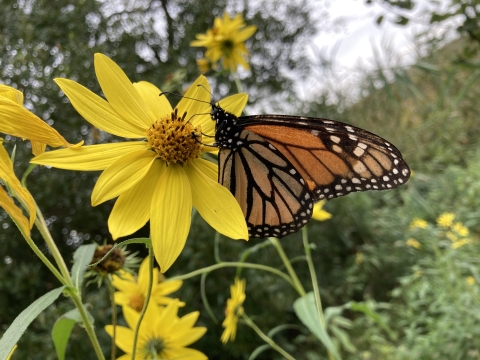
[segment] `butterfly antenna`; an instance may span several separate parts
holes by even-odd
[[[184,98],[189,99],[195,101],[206,103],[210,105],[211,105],[211,103],[207,101],[202,100],[189,97],[183,96],[183,95],[171,92],[162,92],[158,95],[161,96],[163,96],[168,94],[169,95],[173,95],[175,96]],[[197,85],[200,86],[202,85]]]

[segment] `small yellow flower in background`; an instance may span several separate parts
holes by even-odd
[[[475,284],[475,280],[473,276],[470,276],[466,278],[466,280],[469,285],[473,285]]]
[[[461,239],[463,240],[459,240],[452,243],[451,246],[452,249],[457,249],[469,243],[471,241],[468,239]]]
[[[193,327],[199,316],[199,312],[192,312],[180,318],[177,315],[179,307],[178,302],[173,302],[165,307],[150,303],[140,326],[136,351],[134,360],[155,359],[169,360],[178,359],[200,360],[209,359],[201,352],[187,347],[202,337],[207,330],[205,327]],[[123,314],[129,327],[117,326],[115,344],[126,354],[116,359],[118,360],[131,360],[133,348],[134,330],[140,315],[139,313],[129,307],[123,307]],[[104,328],[110,336],[113,336],[113,325],[108,325]]]
[[[211,70],[216,68],[215,64],[214,64],[208,59],[206,58],[196,59],[197,66],[201,74],[204,74]]]
[[[419,277],[423,275],[423,271],[421,270],[416,270],[414,274],[415,277]]]
[[[469,235],[469,230],[461,223],[459,222],[455,222],[451,228],[459,235],[463,237],[465,237]]]
[[[17,347],[17,345],[15,345],[7,357],[6,360],[10,360],[13,354]]]
[[[437,218],[437,224],[442,227],[447,228],[451,226],[452,226],[454,218],[455,218],[455,215],[456,214],[447,212],[442,214]]]
[[[318,221],[324,221],[332,218],[332,215],[323,209],[324,204],[325,206],[326,200],[322,200],[314,204],[314,206],[312,214],[312,218]]]
[[[39,155],[45,150],[45,146],[49,145],[53,147],[67,147],[72,146],[54,129],[35,115],[23,107],[23,93],[11,87],[4,85],[0,85],[0,132],[25,139],[31,140],[32,146],[32,154]]]
[[[358,265],[362,263],[364,259],[364,257],[363,252],[359,251],[356,254],[355,259],[355,263]]]
[[[416,249],[420,249],[421,245],[416,239],[412,238],[411,238],[407,240],[406,243],[407,246],[412,247]]]
[[[229,340],[234,341],[236,334],[238,318],[243,314],[244,310],[242,305],[246,298],[245,290],[246,284],[246,279],[241,279],[235,278],[234,286],[232,284],[230,288],[231,296],[227,301],[227,305],[225,311],[226,317],[222,324],[222,326],[225,328],[220,340],[224,343],[228,342]]]
[[[249,65],[245,59],[249,54],[244,42],[253,35],[258,27],[246,25],[241,14],[237,14],[235,18],[231,18],[226,12],[222,18],[217,17],[214,21],[214,27],[210,29],[204,34],[196,34],[197,40],[191,41],[191,46],[196,47],[206,47],[207,50],[204,56],[214,64],[221,60],[224,68],[232,72],[236,72],[238,64],[248,70],[250,69]]]
[[[448,239],[449,239],[453,242],[459,241],[458,240],[457,234],[456,236],[453,232],[450,231],[447,231],[445,234]]]
[[[201,158],[201,154],[212,149],[201,144],[212,144],[215,124],[210,117],[210,87],[205,77],[201,76],[192,85],[174,110],[169,102],[153,84],[146,82],[132,84],[121,68],[105,55],[96,54],[94,64],[97,77],[107,101],[75,82],[67,79],[56,79],[57,83],[79,113],[94,126],[117,136],[138,140],[95,145],[51,151],[34,158],[31,162],[64,169],[86,171],[104,170],[95,185],[92,195],[92,204],[95,206],[118,196],[108,221],[109,229],[114,239],[130,235],[142,227],[150,220],[151,237],[154,253],[162,272],[167,271],[179,255],[184,247],[190,227],[192,206],[196,208],[202,217],[217,231],[233,239],[248,239],[248,231],[242,210],[229,190],[217,183],[218,166]],[[239,117],[247,101],[247,94],[236,94],[220,101],[220,106]],[[213,137],[202,138],[202,133]]]
[[[34,199],[28,190],[24,188],[14,172],[13,164],[6,150],[3,145],[3,141],[0,139],[0,180],[8,187],[9,191],[21,201],[28,210],[29,215],[29,219],[24,215],[21,209],[17,206],[4,188],[0,185],[0,207],[4,209],[12,219],[24,236],[30,236],[30,230],[33,226],[36,215],[36,208]]]
[[[428,222],[422,219],[416,218],[414,219],[413,219],[409,226],[410,229],[414,229],[418,228],[422,229],[426,229],[428,225]]]
[[[138,312],[142,311],[147,294],[149,278],[149,258],[147,257],[142,263],[140,267],[136,278],[129,273],[123,270],[120,271],[121,275],[113,275],[112,285],[119,291],[114,293],[114,300],[116,304],[123,306],[128,306]],[[181,287],[183,282],[181,280],[167,281],[160,281],[159,277],[160,275],[158,269],[154,268],[153,271],[151,299],[149,299],[159,305],[166,305],[175,301],[180,307],[186,304],[177,300],[166,296],[176,291]]]

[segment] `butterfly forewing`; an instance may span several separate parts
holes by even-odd
[[[261,115],[240,118],[239,126],[243,123],[252,123],[253,117],[259,125],[248,125],[244,128],[262,136],[270,143],[280,150],[301,174],[314,196],[315,200],[329,199],[357,191],[390,189],[403,184],[409,179],[410,172],[399,151],[392,145],[380,137],[376,135],[356,127],[339,122],[328,120],[295,117],[289,126],[285,125],[284,119],[293,117]]]
[[[244,129],[239,136],[243,146],[233,151],[229,149],[222,149],[219,154],[219,182],[231,190],[239,203],[244,213],[251,237],[265,237],[270,236],[281,237],[297,231],[310,220],[313,206],[313,195],[305,185],[303,178],[282,153],[262,137]]]

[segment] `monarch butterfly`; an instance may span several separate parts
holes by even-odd
[[[399,150],[381,137],[362,129],[340,122],[326,119],[279,115],[261,115],[237,117],[221,108],[218,104],[212,103],[211,117],[215,122],[215,146],[219,147],[219,183],[228,188],[238,201],[244,213],[250,237],[258,238],[272,236],[279,238],[295,232],[307,224],[311,217],[314,202],[346,195],[351,192],[371,190],[386,190],[402,185],[409,179],[410,171]]]

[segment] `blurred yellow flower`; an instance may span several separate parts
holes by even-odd
[[[359,251],[356,254],[355,259],[355,263],[358,265],[362,263],[364,259],[364,257],[363,252]]]
[[[451,245],[452,249],[457,249],[469,243],[471,241],[468,239],[463,239],[452,243]]]
[[[59,133],[45,122],[23,107],[23,93],[11,87],[4,85],[0,85],[0,132],[30,140],[32,145],[32,154],[39,155],[45,150],[45,146],[49,145],[53,147],[57,147],[61,146],[66,147],[72,146]]]
[[[142,310],[147,295],[149,278],[149,256],[142,263],[140,267],[136,278],[132,275],[124,270],[119,271],[121,275],[113,275],[112,284],[118,291],[114,293],[114,300],[116,304],[123,306],[129,306],[138,312]],[[166,296],[176,291],[181,287],[183,282],[181,280],[167,281],[163,281],[159,279],[160,275],[158,269],[154,268],[153,272],[151,300],[160,305],[166,305],[172,302],[178,302],[178,306],[183,306],[186,304]]]
[[[230,288],[231,296],[227,301],[227,305],[225,311],[226,318],[221,325],[225,328],[220,340],[224,343],[228,342],[229,340],[234,341],[236,334],[238,318],[243,314],[244,310],[242,305],[246,298],[245,290],[246,284],[246,279],[241,279],[235,278],[234,286],[232,284]]]
[[[234,18],[230,18],[226,12],[222,18],[216,17],[214,21],[214,27],[210,29],[204,34],[196,34],[197,40],[191,41],[191,46],[196,47],[207,47],[205,55],[214,65],[222,58],[222,64],[225,69],[232,72],[236,72],[238,64],[248,70],[250,69],[249,65],[245,59],[249,54],[244,42],[253,35],[258,27],[246,25],[241,14],[237,14]]]
[[[167,271],[179,255],[184,247],[190,227],[192,206],[196,208],[202,217],[217,231],[233,239],[248,239],[248,231],[242,210],[230,191],[218,183],[217,166],[199,157],[203,153],[212,149],[202,144],[212,144],[215,124],[210,117],[210,87],[205,77],[201,76],[192,85],[174,110],[154,84],[146,82],[132,84],[121,68],[105,55],[96,54],[94,64],[97,78],[108,102],[76,82],[66,79],[56,79],[57,83],[79,113],[93,125],[109,133],[132,140],[51,151],[32,159],[33,163],[73,170],[87,171],[104,170],[95,185],[92,195],[92,204],[96,206],[108,200],[118,197],[108,221],[109,229],[114,239],[132,234],[150,221],[150,234],[155,256],[162,272]],[[219,101],[220,106],[239,117],[247,100],[247,94],[238,94]],[[213,137],[202,138],[202,133]]]
[[[463,237],[465,237],[469,235],[469,231],[461,222],[457,222],[453,224],[452,229],[459,235]]]
[[[426,229],[428,225],[428,222],[422,219],[416,218],[414,219],[413,219],[409,226],[411,228],[409,229],[414,229],[418,228],[422,229]]]
[[[445,234],[449,240],[450,239],[453,243],[454,242],[458,241],[458,237],[452,232],[451,231],[447,231]]]
[[[203,74],[207,73],[210,69],[214,69],[215,68],[215,64],[214,64],[208,59],[206,58],[196,59],[197,65],[197,66],[201,74]]]
[[[466,278],[466,280],[469,285],[473,285],[475,284],[475,280],[474,277],[470,276]]]
[[[442,227],[446,228],[450,227],[453,223],[454,217],[455,219],[455,215],[456,214],[447,212],[442,214],[437,218],[437,224]]]
[[[312,218],[318,221],[324,221],[332,218],[332,215],[323,209],[324,204],[325,206],[326,200],[322,200],[314,204],[313,212],[312,214]]]
[[[192,312],[180,318],[177,316],[179,306],[177,302],[173,302],[165,307],[159,306],[153,303],[149,304],[139,329],[138,340],[134,360],[157,359],[168,360],[179,359],[200,360],[209,359],[202,352],[186,347],[195,342],[203,336],[207,330],[205,327],[193,327],[199,316],[199,312]],[[129,327],[117,326],[116,333],[115,343],[125,354],[116,360],[131,360],[132,356],[134,336],[134,330],[140,315],[139,313],[129,307],[123,307],[123,311],[124,317]],[[110,336],[113,336],[113,325],[108,325],[104,328]]]
[[[416,249],[420,249],[421,245],[416,239],[412,238],[411,238],[407,240],[406,243],[407,246],[412,247]]]
[[[421,270],[416,270],[414,274],[415,277],[419,277],[423,275],[423,271]]]

